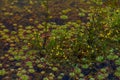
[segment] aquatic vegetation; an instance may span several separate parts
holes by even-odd
[[[20,76],[22,80],[28,80],[30,78],[26,75],[22,75]]]
[[[1,69],[3,70],[0,70],[0,75],[5,75],[6,73],[5,69]]]
[[[0,62],[0,80],[13,80],[13,79],[17,80],[21,79],[22,80],[76,80],[103,80],[103,79],[107,80],[111,74],[115,75],[111,78],[116,80],[120,78],[120,67],[119,69],[120,61],[120,22],[120,11],[119,0],[108,0],[108,2],[100,0],[42,0],[24,0],[26,1],[18,0],[13,0],[11,3],[11,0],[5,0],[0,2]]]

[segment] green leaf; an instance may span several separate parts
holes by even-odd
[[[85,13],[80,13],[78,14],[80,17],[84,17],[85,15]]]
[[[32,62],[29,61],[27,62],[26,63],[27,66],[32,66]]]
[[[96,61],[101,62],[105,59],[104,58],[103,56],[98,56],[96,59]]]
[[[21,78],[23,80],[29,80],[29,77],[26,75],[22,75]]]
[[[68,19],[68,16],[66,15],[61,15],[60,18],[63,19]]]

